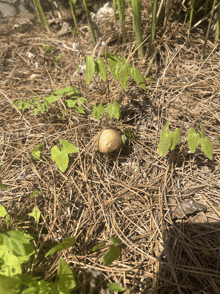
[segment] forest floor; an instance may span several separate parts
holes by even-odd
[[[119,22],[109,18],[97,21],[98,36],[105,44],[99,42],[95,49],[84,17],[82,16],[77,34],[73,37],[72,32],[61,31],[67,21],[71,24],[71,13],[63,11],[65,21],[57,20],[50,22],[51,31],[47,32],[39,23],[37,15],[22,16],[1,20],[0,27],[0,178],[10,189],[1,191],[0,204],[4,206],[13,220],[13,226],[24,230],[35,238],[36,252],[40,246],[39,262],[35,264],[33,273],[49,280],[54,279],[58,261],[61,254],[73,269],[78,282],[78,293],[103,293],[107,283],[114,282],[125,288],[125,293],[219,293],[220,285],[220,73],[220,45],[214,46],[212,39],[208,40],[204,61],[200,59],[206,32],[201,28],[194,28],[187,43],[188,24],[177,18],[171,19],[168,30],[158,29],[153,54],[148,53],[146,40],[146,54],[141,62],[134,51],[135,45],[132,30],[132,13],[128,11],[126,18],[128,33],[128,43],[122,44]],[[130,79],[125,91],[109,72],[106,83],[96,75],[87,86],[85,73],[82,69],[87,55],[93,54],[96,60],[103,52],[120,53],[126,58],[130,55],[129,63],[138,68],[147,79],[145,91]],[[77,88],[82,96],[88,100],[84,103],[85,114],[76,113],[73,108],[67,109],[64,116],[65,97],[50,105],[49,110],[35,115],[33,109],[17,109],[13,103],[15,99],[27,101],[35,97],[45,98],[56,90],[70,86]],[[96,150],[95,142],[102,129],[108,127],[113,127],[123,131],[127,129],[132,130],[132,138],[128,139],[120,151],[113,154],[108,160]],[[78,155],[71,155],[68,168],[63,174],[51,159],[51,148],[59,143],[61,138],[76,145],[79,150]],[[200,121],[213,147],[213,159],[209,160],[199,146],[194,153],[190,152],[186,139],[188,130],[193,128],[200,133]],[[181,138],[176,148],[160,157],[158,153],[158,144],[162,129],[170,118],[170,131],[181,128]],[[99,122],[92,116],[94,103],[102,103],[104,107],[116,99],[122,108],[120,121],[105,117]],[[110,243],[108,236],[118,237],[122,242],[121,255],[109,267],[102,263],[103,255]],[[71,235],[76,237],[76,245],[51,258],[50,264],[42,257],[53,246]],[[147,10],[143,15],[143,32],[145,39],[151,33]],[[31,151],[41,143],[41,159],[37,161],[31,157]],[[29,215],[36,206],[42,215],[37,224]],[[106,240],[106,247],[93,253],[92,247]],[[44,192],[29,198],[36,189]]]

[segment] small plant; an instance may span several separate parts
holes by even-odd
[[[72,269],[61,256],[58,263],[57,278],[54,282],[50,282],[43,279],[39,276],[34,276],[32,270],[31,272],[32,262],[38,261],[39,257],[39,251],[36,255],[35,249],[32,243],[34,239],[32,236],[18,229],[10,230],[7,229],[7,233],[0,233],[0,293],[9,293],[16,294],[20,293],[24,294],[41,293],[49,293],[47,294],[61,293],[70,294],[73,289],[77,287],[77,281],[74,276]],[[115,237],[107,237],[114,245],[109,245],[108,249],[103,256],[102,261],[105,265],[109,265],[118,258],[121,253],[120,248],[116,247],[122,244],[121,240]],[[76,243],[76,237],[70,237],[65,239],[60,243],[51,248],[44,256],[45,259],[60,251],[73,247]],[[125,291],[125,289],[115,283],[108,283],[107,285],[111,294],[112,294],[116,291]],[[40,215],[40,211],[35,207],[29,216],[34,217],[35,221],[38,222]],[[7,216],[9,216],[5,208],[0,205],[0,217],[5,218],[5,223],[7,220]],[[102,242],[92,248],[93,253],[105,246],[105,242]],[[29,196],[31,198],[44,191],[36,190]]]
[[[111,236],[107,238],[115,245],[109,245],[109,246],[108,250],[104,253],[102,260],[103,264],[106,265],[111,265],[113,261],[114,261],[120,256],[121,252],[120,248],[116,246],[123,244],[119,238]],[[107,285],[109,289],[112,294],[116,291],[124,291],[126,290],[115,283],[108,283]],[[94,252],[99,250],[106,246],[106,242],[102,241],[97,245],[92,248],[93,253]]]
[[[54,58],[56,61],[60,61],[62,58],[60,54],[54,57]]]
[[[161,156],[165,154],[169,149],[173,150],[179,141],[180,137],[181,130],[179,128],[169,133],[169,124],[170,120],[168,118],[168,120],[162,131],[160,138],[160,140],[158,146],[159,155]],[[213,147],[212,144],[206,136],[205,133],[202,123],[200,123],[201,135],[201,146],[204,153],[211,161],[212,159],[212,151]],[[187,138],[187,142],[191,152],[194,152],[199,145],[200,141],[200,134],[196,133],[195,129],[191,128],[188,132]]]
[[[7,234],[0,233],[0,293],[12,293],[14,294],[21,293],[21,288],[23,288],[22,294],[41,293],[46,293],[50,294],[55,293],[64,293],[69,294],[76,286],[76,281],[72,271],[68,264],[64,260],[63,258],[60,258],[58,266],[58,280],[54,283],[49,282],[34,276],[30,275],[30,271],[24,273],[24,265],[28,266],[31,262],[30,258],[35,254],[35,249],[31,243],[33,237],[17,229],[8,231]],[[46,253],[45,258],[59,251],[75,245],[75,236],[64,240],[62,243],[58,244]],[[0,217],[7,217],[7,213],[4,207],[0,205]],[[35,220],[38,221],[40,212],[34,209],[30,216],[34,216]]]
[[[146,90],[146,84],[145,79],[141,72],[134,66],[132,67],[123,56],[122,54],[118,54],[119,56],[109,53],[104,53],[103,55],[107,61],[109,68],[109,70],[112,75],[121,85],[123,89],[127,89],[127,84],[128,78],[129,76],[133,78],[136,83],[145,90]],[[90,84],[95,72],[96,71],[103,81],[106,81],[107,77],[107,67],[105,63],[101,57],[99,57],[98,61],[95,61],[93,56],[91,55],[86,57],[86,84]]]
[[[44,45],[43,43],[43,47],[45,51],[52,51],[53,49],[51,45]]]
[[[75,112],[78,113],[85,114],[85,109],[83,105],[87,100],[86,98],[82,97],[80,97],[80,91],[74,87],[70,86],[70,87],[60,89],[55,91],[51,94],[50,95],[43,98],[43,99],[39,97],[32,98],[27,101],[23,100],[22,99],[20,103],[18,99],[13,100],[13,105],[17,107],[17,109],[20,109],[24,111],[24,110],[29,108],[33,110],[34,110],[34,114],[37,115],[40,113],[48,112],[49,110],[50,104],[54,103],[59,99],[63,98],[65,95],[64,101],[63,101],[65,106],[69,108],[74,108]],[[65,116],[66,110],[65,108],[63,111],[63,116]]]
[[[66,140],[60,139],[61,146],[62,144],[61,150],[56,146],[54,146],[51,150],[51,157],[53,161],[55,161],[59,168],[61,172],[65,172],[68,166],[69,160],[68,154],[78,153],[78,148],[77,148]]]
[[[107,105],[107,113],[111,119],[112,118],[115,117],[118,121],[119,119],[121,114],[120,110],[120,106],[118,102],[115,99],[113,102],[113,105],[109,103]],[[95,103],[93,107],[93,120],[96,116],[96,118],[99,122],[101,117],[103,115],[105,115],[105,109],[103,105],[101,104],[98,105],[98,108]]]

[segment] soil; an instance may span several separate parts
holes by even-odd
[[[79,7],[78,15],[79,27],[76,34],[72,34],[73,23],[70,11],[63,9],[61,13],[62,18],[52,16],[50,12],[46,14],[51,30],[45,30],[35,14],[0,20],[0,114],[0,178],[10,189],[1,191],[0,204],[4,206],[13,220],[13,227],[19,227],[35,237],[37,250],[43,243],[39,256],[43,261],[34,265],[35,273],[51,281],[55,277],[58,261],[56,257],[48,266],[48,261],[43,259],[44,254],[54,245],[68,237],[75,236],[77,240],[76,246],[61,253],[73,269],[78,282],[78,293],[105,293],[108,282],[115,282],[126,289],[125,293],[219,293],[220,285],[220,143],[220,51],[219,41],[215,47],[212,33],[207,41],[205,59],[201,58],[207,27],[202,25],[194,28],[187,42],[188,26],[181,14],[176,13],[180,7],[174,7],[166,31],[159,18],[153,53],[149,51],[150,17],[148,4],[143,11],[143,37],[147,39],[145,43],[145,56],[141,61],[137,55],[132,28],[132,12],[129,8],[126,18],[128,41],[123,45],[119,20],[115,21],[113,17],[101,19],[96,24],[97,47],[93,44],[85,16]],[[85,72],[77,68],[84,65],[86,56],[92,54],[96,60],[103,52],[120,53],[139,69],[146,78],[147,87],[146,92],[131,79],[125,91],[109,72],[106,83],[96,75],[87,86]],[[87,100],[84,104],[85,114],[77,113],[71,107],[65,112],[64,97],[51,105],[48,111],[35,115],[33,109],[17,109],[13,103],[15,99],[27,101],[38,96],[42,99],[55,91],[70,86],[76,87]],[[123,146],[121,150],[112,154],[108,160],[96,150],[96,138],[105,127],[117,128],[123,132],[128,129],[134,134]],[[78,146],[79,155],[70,155],[68,169],[63,174],[51,159],[51,148],[60,144],[60,138]],[[200,145],[194,153],[190,152],[186,139],[188,130],[193,128],[200,133],[200,121],[213,147],[213,160],[208,160]],[[160,157],[157,149],[162,129],[170,117],[170,131],[181,127],[181,138],[176,148]],[[92,115],[94,103],[106,105],[116,99],[122,108],[120,122],[113,118],[103,117],[99,123]],[[108,236],[118,237],[122,241],[120,257],[109,266],[102,264],[102,256],[110,243]],[[41,159],[37,161],[31,157],[31,151],[42,142]],[[36,205],[40,211],[41,217],[37,224],[28,215]],[[185,201],[194,205],[197,209],[186,211],[178,207]],[[101,241],[107,241],[104,248],[96,252],[90,250]],[[30,195],[37,189],[44,192],[31,199]],[[60,54],[61,60],[55,60]]]

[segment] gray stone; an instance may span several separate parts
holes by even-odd
[[[33,0],[0,0],[0,16],[1,18],[6,17],[11,17],[20,14],[34,12],[36,11],[33,2]]]

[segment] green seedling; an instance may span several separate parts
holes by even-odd
[[[74,87],[70,86],[70,87],[60,89],[55,91],[51,94],[50,95],[43,98],[43,99],[39,97],[32,98],[27,101],[21,100],[21,102],[20,103],[18,99],[13,100],[13,105],[17,107],[17,109],[20,109],[24,111],[24,110],[29,108],[33,110],[34,110],[34,114],[37,115],[40,113],[48,112],[49,110],[50,104],[51,104],[55,103],[58,99],[62,99],[63,98],[64,105],[68,108],[74,108],[75,112],[78,113],[85,114],[85,109],[83,105],[87,100],[86,98],[82,97],[80,97],[80,91]],[[64,114],[65,116],[66,110],[67,109],[63,109]]]
[[[117,245],[121,245],[122,243],[120,239],[116,237],[108,237],[108,239],[115,245],[109,245],[109,249],[105,252],[103,256],[102,261],[105,265],[109,265],[120,256],[121,252],[120,248],[116,247]],[[107,244],[103,241],[97,245],[92,248],[93,253],[94,252],[102,248]]]
[[[45,51],[52,51],[53,49],[51,45],[44,45],[43,43],[43,47]]]
[[[107,110],[106,108],[107,113],[111,119],[112,118],[115,117],[118,121],[121,115],[120,108],[120,107],[119,103],[115,100],[114,99],[113,104],[108,103],[107,106]],[[96,118],[99,122],[101,117],[103,115],[105,115],[105,109],[103,105],[101,104],[98,105],[98,108],[95,103],[93,107],[93,120],[96,116]]]
[[[54,57],[54,58],[56,61],[60,61],[62,58],[60,54],[59,55]]]
[[[122,54],[118,54],[118,56],[108,53],[104,53],[103,56],[106,60],[108,64],[109,70],[113,77],[120,83],[123,88],[123,89],[127,89],[127,84],[128,78],[129,76],[133,78],[136,83],[145,90],[146,90],[146,84],[145,79],[141,72],[135,67],[134,66],[132,67],[123,56]],[[107,67],[105,63],[101,57],[99,57],[98,61],[95,61],[93,56],[91,55],[86,57],[86,84],[90,84],[95,72],[97,72],[100,77],[101,77],[103,81],[106,81],[107,77]]]
[[[51,157],[53,161],[55,161],[59,168],[61,172],[65,172],[68,166],[69,161],[69,157],[68,154],[78,153],[78,148],[73,145],[66,140],[60,139],[61,147],[62,145],[61,150],[56,146],[54,146],[51,150]]]
[[[52,283],[31,275],[31,270],[24,273],[24,269],[31,263],[30,257],[35,254],[35,250],[31,242],[34,238],[30,235],[18,230],[14,230],[12,231],[7,231],[7,234],[0,234],[0,293],[9,293],[16,294],[21,293],[21,288],[23,294],[40,293],[65,293],[69,294],[77,285],[74,275],[71,269],[64,259],[60,258],[58,266],[58,282]],[[66,239],[61,243],[52,248],[45,256],[45,258],[61,250],[74,246],[76,241],[74,237]],[[28,214],[34,216],[36,215]]]
[[[160,138],[160,140],[158,146],[159,155],[161,156],[165,154],[169,149],[172,150],[175,148],[180,139],[180,135],[181,131],[179,128],[169,133],[169,124],[170,120],[168,118],[168,120],[162,131]],[[211,161],[212,159],[212,151],[213,147],[212,144],[206,136],[205,133],[202,123],[200,123],[201,135],[201,146],[204,153]],[[195,129],[191,128],[188,132],[187,138],[187,142],[191,152],[194,152],[199,145],[200,141],[200,134],[196,133]]]
[[[38,222],[40,218],[41,213],[39,209],[37,208],[39,207],[34,207],[32,212],[28,214],[29,216],[34,218],[36,222]]]
[[[36,161],[40,160],[40,157],[41,153],[39,149],[39,148],[43,146],[43,143],[40,143],[38,146],[33,149],[31,153],[31,157],[35,160],[38,160]]]

